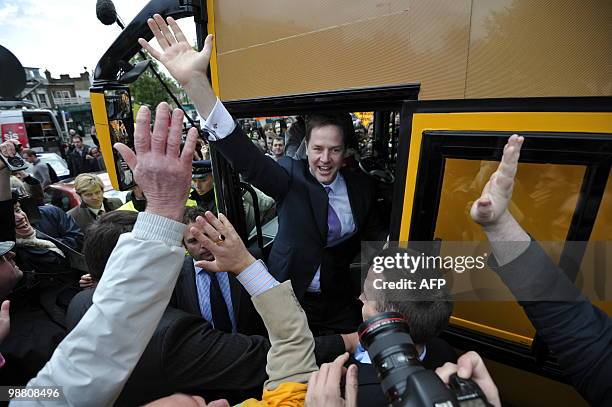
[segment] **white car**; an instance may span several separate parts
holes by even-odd
[[[37,153],[37,156],[43,163],[51,165],[51,166],[57,175],[60,179],[66,178],[70,176],[70,172],[67,164],[65,160],[59,155],[55,153]],[[26,171],[32,174],[33,170],[33,166],[29,165]]]

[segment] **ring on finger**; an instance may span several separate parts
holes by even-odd
[[[225,236],[222,234],[220,234],[217,239],[217,240],[213,242],[217,245],[221,245],[225,240]]]

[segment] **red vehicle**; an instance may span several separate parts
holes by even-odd
[[[45,188],[45,196],[48,201],[54,205],[59,207],[65,211],[69,210],[81,204],[80,196],[76,192],[74,188],[74,178],[70,178],[50,185]],[[99,172],[95,174],[101,178],[104,185],[104,197],[109,198],[118,198],[125,203],[127,194],[127,191],[116,191],[112,186],[107,172]]]

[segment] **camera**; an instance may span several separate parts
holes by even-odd
[[[15,171],[24,170],[28,168],[28,166],[26,162],[20,157],[18,155],[14,156],[10,156],[8,157],[0,154],[0,159],[4,162],[6,167],[11,171]]]
[[[361,324],[358,332],[361,343],[367,350],[380,380],[383,392],[393,407],[423,407],[427,406],[440,407],[491,407],[479,386],[472,380],[459,378],[456,374],[451,376],[448,388],[434,372],[423,367],[418,358],[418,353],[409,333],[409,327],[402,315],[395,312],[387,312],[376,315]]]

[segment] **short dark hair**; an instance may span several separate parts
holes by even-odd
[[[416,289],[402,290],[402,298],[398,298],[398,294],[391,292],[395,290],[375,290],[376,311],[382,312],[395,311],[403,315],[407,322],[410,330],[410,334],[415,344],[423,344],[442,333],[447,326],[453,310],[453,303],[446,289],[442,288],[436,288],[420,289],[420,283],[422,279],[440,278],[441,270],[426,268],[421,268],[414,270],[393,267],[385,269],[380,275],[385,281],[393,281],[412,280],[417,281]],[[379,252],[376,256],[387,257],[394,257],[398,254],[419,257],[420,253],[410,249],[392,247]]]
[[[276,136],[278,137],[274,137],[273,141],[283,141],[281,142],[285,143],[285,141],[284,137],[280,136]]]
[[[78,139],[82,141],[83,141],[83,139],[79,134],[76,134],[72,135],[71,139],[74,140],[74,139]]]
[[[183,217],[183,224],[187,225],[191,223],[195,223],[198,216],[204,216],[205,212],[204,210],[196,206],[189,206],[191,207],[186,207]]]
[[[339,114],[315,114],[311,115],[306,118],[306,128],[305,137],[306,143],[309,143],[312,131],[317,128],[331,125],[336,126],[340,129],[342,137],[343,145],[347,147],[349,135],[354,134],[353,124],[350,115],[344,113]]]
[[[37,156],[36,152],[34,150],[30,149],[24,149],[22,153],[30,157],[34,156],[35,157]]]
[[[88,227],[87,233],[85,238],[83,252],[90,274],[94,280],[99,281],[105,269],[108,259],[115,248],[121,234],[131,232],[138,216],[138,212],[118,210],[104,214],[96,221]]]

